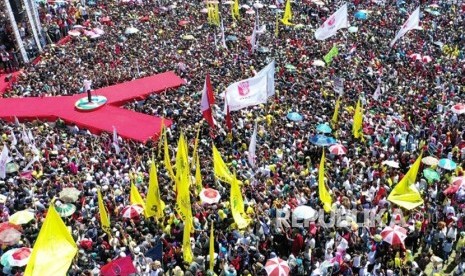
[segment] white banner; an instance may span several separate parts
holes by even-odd
[[[337,77],[335,78],[334,79],[334,86],[333,88],[335,92],[342,96],[344,92],[344,79],[342,78]]]
[[[11,159],[9,156],[9,151],[6,144],[3,147],[3,149],[0,156],[0,177],[1,179],[5,179],[6,177],[6,165]]]
[[[269,96],[274,94],[274,60],[254,77],[231,84],[226,90],[225,97],[225,104],[227,103],[230,111],[236,111],[251,106],[266,103]]]
[[[252,167],[253,168],[255,167],[256,153],[256,148],[257,130],[257,122],[255,122],[255,126],[254,129],[250,142],[248,152],[248,161],[249,163]]]
[[[345,4],[341,7],[326,20],[315,32],[315,38],[318,40],[324,40],[336,34],[338,30],[344,28],[348,28],[349,25],[348,16],[347,4]]]
[[[420,7],[418,7],[409,17],[402,27],[398,32],[395,37],[390,43],[390,47],[391,47],[395,44],[397,40],[404,36],[408,31],[416,29],[422,29],[419,25],[420,21]]]

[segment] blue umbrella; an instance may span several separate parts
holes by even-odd
[[[324,135],[319,134],[314,136],[310,139],[310,142],[316,145],[321,146],[329,146],[337,143],[335,139],[333,137],[329,137]]]
[[[455,170],[457,166],[455,162],[449,159],[443,158],[445,159],[440,159],[438,165],[440,167],[447,170]]]
[[[228,35],[230,36],[227,36],[225,40],[228,41],[237,41],[238,40],[237,36],[233,35]]]
[[[355,13],[355,18],[361,20],[366,20],[368,16],[367,17],[367,12],[363,10],[360,10]]]
[[[295,112],[291,112],[287,114],[287,118],[292,121],[302,121],[303,119],[302,115],[298,114],[300,113]]]
[[[317,132],[324,133],[331,133],[332,131],[331,127],[327,124],[318,124],[316,128]]]

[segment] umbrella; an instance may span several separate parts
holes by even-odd
[[[311,206],[302,205],[295,208],[292,213],[295,218],[300,219],[308,220],[311,219],[316,219],[317,217],[317,211],[310,207]]]
[[[76,202],[78,199],[81,192],[77,189],[73,187],[67,187],[69,188],[64,188],[59,194],[59,198],[65,202]]]
[[[425,11],[432,15],[437,16],[441,15],[442,14],[438,11],[430,8],[426,8]]]
[[[305,25],[303,24],[298,24],[293,27],[296,29],[301,29],[305,27]]]
[[[438,166],[446,170],[455,170],[457,166],[455,162],[449,159],[444,159],[446,158],[439,160]]]
[[[72,215],[76,210],[76,206],[70,203],[62,203],[60,204],[56,204],[55,207],[56,211],[60,214],[61,217],[67,217]]]
[[[303,116],[296,112],[291,112],[287,114],[287,118],[292,121],[301,121],[303,120]]]
[[[355,18],[361,20],[366,20],[368,16],[366,11],[362,10],[360,10],[355,13]]]
[[[271,9],[275,9],[278,7],[275,5],[269,5],[268,7]]]
[[[265,269],[267,273],[268,276],[285,276],[289,275],[289,270],[290,272],[289,266],[287,262],[277,257],[268,260],[265,265]]]
[[[439,173],[434,170],[430,168],[428,168],[423,171],[423,173],[424,177],[430,182],[435,181],[433,180],[439,181],[440,179]]]
[[[352,26],[348,28],[348,30],[350,33],[354,33],[358,32],[358,27],[354,26]]]
[[[422,158],[421,162],[429,166],[433,166],[438,165],[439,160],[436,158],[432,156],[429,156]]]
[[[290,71],[292,71],[296,70],[296,67],[294,65],[290,64],[286,64],[285,67],[287,69]]]
[[[421,54],[415,53],[414,54],[410,54],[409,57],[416,60],[421,60],[422,58]]]
[[[241,6],[241,8],[246,9],[247,9],[247,10],[251,8],[249,5],[245,4]]]
[[[73,37],[77,37],[81,35],[81,34],[80,32],[75,30],[72,30],[68,32],[68,36],[69,35]]]
[[[178,25],[183,26],[190,24],[189,23],[189,21],[187,20],[180,20],[178,23]]]
[[[228,35],[225,40],[228,41],[237,41],[238,40],[237,36],[233,35]]]
[[[9,217],[9,222],[17,225],[26,224],[32,220],[34,219],[34,213],[33,213],[28,210],[23,210],[15,213]]]
[[[94,28],[93,31],[95,33],[99,35],[103,35],[105,33],[102,29],[98,28]]]
[[[385,160],[387,161],[383,161],[382,164],[387,166],[395,168],[399,168],[399,163],[391,160]]]
[[[384,241],[392,245],[399,245],[403,244],[404,241],[407,236],[407,230],[403,228],[396,225],[393,227],[388,226],[380,233]]]
[[[21,236],[21,230],[22,230],[21,226],[8,222],[4,222],[0,224],[0,244],[9,246],[14,245],[20,240]]]
[[[321,146],[329,146],[337,143],[335,139],[333,137],[329,137],[324,135],[314,135],[310,140],[310,142],[316,145]]]
[[[230,5],[234,3],[234,1],[231,0],[223,2],[223,4]]]
[[[459,103],[452,106],[451,111],[457,114],[461,114],[465,113],[465,104]]]
[[[251,14],[249,15],[255,14],[255,11],[252,9],[250,9],[246,11],[246,14]]]
[[[200,198],[203,203],[209,204],[213,204],[218,203],[221,197],[218,191],[214,189],[208,188],[204,189],[203,188],[201,192],[200,193]]]
[[[199,11],[202,13],[208,13],[208,9],[206,8],[204,8]]]
[[[31,248],[23,247],[22,248],[18,248],[12,249],[4,253],[1,258],[0,263],[4,266],[10,267],[14,266],[19,267],[25,266],[28,263],[32,250]]]
[[[453,182],[449,187],[445,189],[443,193],[446,195],[452,195],[456,193],[461,187],[462,186],[461,181],[463,180],[457,180]]]
[[[323,6],[326,4],[322,1],[318,0],[314,0],[313,3],[319,6]]]
[[[144,210],[140,205],[130,205],[125,207],[124,207],[122,211],[121,212],[122,217],[132,219],[139,216]]]
[[[336,155],[343,155],[347,153],[347,149],[342,145],[340,144],[336,144],[329,147],[329,149],[330,153]]]
[[[7,162],[5,169],[7,174],[8,173],[13,173],[18,171],[19,170],[19,166],[18,164],[13,162],[9,162],[8,164]]]
[[[465,177],[454,177],[452,181],[453,185],[464,186],[465,186]]]
[[[81,25],[75,25],[74,24],[73,29],[82,29],[85,27]]]
[[[332,131],[331,127],[327,124],[323,123],[325,124],[318,124],[316,128],[317,132],[324,133],[331,133]]]
[[[127,34],[134,34],[139,32],[139,30],[137,28],[133,27],[130,27],[126,28],[126,29],[124,33]]]
[[[261,3],[257,2],[253,4],[253,7],[257,9],[260,9],[264,7],[265,6]]]
[[[325,62],[321,60],[317,60],[319,59],[315,60],[312,62],[312,65],[321,67],[325,67]]]
[[[186,35],[182,37],[184,40],[193,40],[196,38],[192,35]]]
[[[429,56],[423,56],[421,60],[422,60],[423,63],[428,63],[432,61],[432,58]]]
[[[261,53],[266,53],[270,51],[271,50],[267,47],[264,47],[260,46],[257,51]]]

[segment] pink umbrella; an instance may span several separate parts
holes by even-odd
[[[342,145],[340,144],[336,144],[329,147],[329,149],[331,154],[338,155],[343,155],[347,153],[347,149]]]
[[[105,33],[102,29],[98,28],[94,28],[93,31],[95,33],[99,35],[103,35]]]
[[[396,225],[393,227],[388,226],[380,233],[384,241],[392,245],[398,245],[403,244],[404,241],[407,236],[407,230],[399,226]]]
[[[13,224],[9,222],[4,222],[0,224],[0,244],[9,246],[14,245],[19,241],[21,237],[21,233],[20,231],[22,230],[21,226]]]
[[[204,8],[199,11],[202,13],[208,13],[208,9],[206,8]]]
[[[203,203],[210,204],[218,203],[221,197],[221,196],[218,191],[210,188],[205,188],[207,189],[202,189],[202,191],[200,193],[200,198]]]
[[[81,33],[79,31],[75,30],[72,30],[68,32],[68,35],[75,37],[81,36],[80,35]]]
[[[246,11],[246,14],[252,15],[256,13],[255,12],[253,9],[250,9]]]
[[[423,63],[428,63],[432,61],[432,58],[429,56],[423,56],[421,60],[422,60]]]
[[[422,55],[417,53],[416,53],[409,55],[409,57],[416,60],[420,60],[422,59]]]
[[[277,257],[268,260],[265,265],[265,269],[267,273],[268,276],[288,276],[290,271],[290,270],[289,266],[287,262]]]
[[[461,114],[465,113],[465,104],[459,103],[457,104],[455,104],[451,109],[451,111],[457,114]]]
[[[11,249],[5,253],[7,256],[7,261],[9,265],[10,266],[15,266],[20,267],[24,266],[28,263],[32,250],[31,248],[23,247],[21,248]]]
[[[91,36],[97,35],[96,34],[96,33],[92,31],[85,30],[84,33],[85,35],[90,37]]]
[[[189,23],[189,21],[187,20],[180,20],[178,23],[178,25],[183,26],[190,24]]]
[[[142,206],[138,205],[130,205],[125,207],[124,207],[122,211],[121,212],[122,217],[132,219],[140,216],[140,215],[144,210]]]

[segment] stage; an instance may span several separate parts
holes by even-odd
[[[0,118],[10,122],[14,120],[15,115],[20,121],[25,120],[29,121],[37,119],[48,121],[53,121],[59,118],[70,124],[74,124],[81,128],[87,129],[93,133],[97,134],[104,132],[112,133],[115,126],[119,136],[125,139],[130,139],[141,142],[144,142],[150,139],[157,139],[161,132],[161,128],[162,118],[152,116],[121,108],[121,106],[130,101],[139,100],[143,99],[153,93],[161,93],[166,89],[179,87],[185,82],[173,72],[167,72],[116,85],[107,87],[92,91],[92,95],[100,95],[106,97],[107,103],[98,109],[90,111],[80,111],[74,107],[79,99],[83,98],[87,94],[79,94],[72,96],[50,97],[6,98],[0,98]],[[171,121],[165,118],[163,123],[167,126],[171,125]]]

